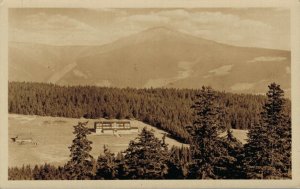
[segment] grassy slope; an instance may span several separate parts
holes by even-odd
[[[42,164],[46,162],[57,165],[62,164],[68,160],[69,156],[69,151],[68,146],[70,146],[73,139],[73,126],[77,124],[80,121],[89,121],[88,127],[93,128],[94,120],[88,119],[82,119],[82,120],[70,118],[52,117],[30,116],[25,115],[9,114],[9,166],[21,166],[24,164]],[[92,145],[93,149],[91,153],[95,158],[101,153],[103,152],[103,144],[107,145],[111,151],[115,153],[126,149],[130,141],[137,137],[137,134],[132,134],[128,135],[122,135],[119,137],[108,135],[104,136],[90,135],[89,138],[93,143]],[[132,120],[131,125],[138,127],[140,131],[143,127],[147,127],[149,129],[154,129],[156,137],[161,138],[165,132],[156,128],[139,121]],[[27,144],[21,145],[11,142],[10,138],[17,136],[25,138],[32,138],[39,145]],[[170,138],[166,138],[166,142],[171,146],[175,145],[180,147],[182,144]]]
[[[9,166],[21,166],[24,164],[30,164],[32,165],[37,164],[50,163],[56,165],[61,165],[67,161],[69,157],[69,151],[68,146],[70,146],[73,138],[73,126],[77,124],[80,121],[89,121],[88,126],[89,128],[93,128],[94,120],[88,119],[82,119],[82,120],[70,118],[33,116],[10,114],[9,119]],[[107,145],[112,152],[116,153],[126,149],[130,141],[137,137],[137,134],[123,135],[120,137],[109,135],[101,136],[92,134],[88,138],[93,142],[92,147],[92,151],[91,153],[96,159],[99,154],[103,152],[103,144]],[[145,123],[134,120],[131,122],[132,126],[136,126],[140,130],[144,127],[154,130],[156,137],[161,138],[165,132]],[[11,142],[10,138],[17,136],[25,138],[32,138],[39,145],[28,144],[20,145]],[[233,135],[243,143],[246,143],[247,131],[243,130],[237,130],[233,129]],[[166,137],[166,142],[171,146],[176,146],[180,147],[185,144],[180,143],[173,139]]]

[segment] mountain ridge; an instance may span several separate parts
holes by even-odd
[[[285,89],[290,89],[290,55],[290,51],[282,50],[265,49],[253,47],[241,47],[224,44],[190,35],[163,27],[156,27],[119,39],[111,43],[98,46],[53,46],[45,44],[34,44],[9,42],[9,81],[16,81],[52,82],[63,85],[89,85],[119,87],[134,87],[138,88],[151,87],[194,88],[198,88],[202,85],[210,85],[216,89],[240,93],[260,93],[267,83],[275,81],[283,85]]]
[[[181,34],[199,39],[200,39],[213,42],[219,44],[234,47],[254,49],[259,49],[270,50],[281,51],[290,52],[290,50],[280,49],[276,49],[259,47],[255,47],[241,46],[224,43],[208,39],[207,39],[197,36],[185,33],[185,32],[178,31],[164,26],[158,26],[154,27],[148,28],[137,33],[132,34],[112,41],[108,43],[100,44],[81,45],[78,44],[74,45],[58,45],[43,43],[34,43],[15,41],[9,41],[9,45],[14,44],[32,44],[49,46],[56,47],[101,47],[118,41],[123,39],[137,34],[144,33],[150,31],[163,29],[173,31],[171,32],[176,32]]]

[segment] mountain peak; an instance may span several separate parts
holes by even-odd
[[[10,48],[9,53],[10,64],[9,69],[9,81],[33,81],[38,82],[57,81],[56,84],[77,85],[92,85],[118,87],[150,87],[198,88],[204,85],[209,85],[214,87],[215,89],[241,93],[248,92],[258,93],[263,92],[270,81],[280,82],[284,89],[290,88],[290,73],[287,71],[290,66],[290,52],[255,48],[232,47],[232,46],[219,43],[165,27],[154,27],[145,30],[117,40],[111,43],[98,47],[91,46],[67,47],[27,44],[16,44],[17,48]]]
[[[148,28],[139,32],[120,39],[111,44],[109,48],[105,48],[108,49],[114,49],[118,48],[129,47],[133,45],[145,43],[159,43],[166,44],[164,43],[183,44],[200,44],[203,46],[211,45],[215,45],[217,43],[216,42],[208,40],[198,37],[191,35],[163,26],[158,26],[154,27]]]
[[[170,28],[163,26],[159,26],[155,27],[149,28],[141,32],[141,34],[146,35],[144,34],[148,35],[147,34],[153,35],[151,34],[162,35],[180,35],[181,33],[176,30],[174,30]]]
[[[189,37],[185,34],[167,27],[163,26],[158,26],[156,27],[149,28],[147,29],[142,31],[135,35],[131,36],[131,37],[135,39],[133,41],[137,42],[150,41],[173,40],[185,40],[188,38],[190,38],[194,36],[189,36]]]

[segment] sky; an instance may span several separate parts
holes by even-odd
[[[150,28],[162,26],[188,34],[222,43],[238,46],[255,47],[277,49],[290,50],[290,12],[288,9],[276,8],[210,8],[185,9],[99,9],[49,8],[45,9],[33,8],[15,8],[9,10],[9,41],[14,42],[39,43],[53,45],[102,45]]]

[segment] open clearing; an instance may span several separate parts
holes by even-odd
[[[68,148],[71,144],[74,137],[73,132],[73,126],[77,124],[79,121],[83,122],[88,121],[88,127],[93,129],[94,119],[80,119],[56,117],[48,117],[25,115],[10,114],[9,117],[9,166],[21,166],[24,164],[29,164],[33,165],[38,164],[49,163],[57,165],[63,165],[69,158],[70,153]],[[88,138],[93,142],[92,147],[93,148],[91,153],[96,159],[103,150],[103,146],[107,145],[111,152],[116,153],[126,149],[130,141],[136,138],[138,134],[133,134],[121,135],[117,137],[113,135],[95,135],[91,134]],[[139,128],[139,132],[146,126],[149,130],[153,128],[155,136],[161,139],[165,132],[156,128],[139,121],[131,120],[131,125]],[[38,143],[35,145],[30,143],[22,144],[13,143],[10,138],[17,136],[20,138],[32,138],[33,141]],[[183,144],[173,139],[166,137],[166,142],[171,146],[182,146]]]
[[[57,117],[47,117],[26,115],[9,114],[9,136],[8,140],[9,146],[9,166],[20,166],[28,164],[32,165],[39,164],[50,163],[56,165],[63,165],[69,158],[70,153],[68,148],[71,144],[74,137],[73,132],[73,126],[77,124],[79,121],[83,122],[88,121],[88,127],[93,129],[94,119],[81,119]],[[97,135],[91,134],[88,138],[93,142],[91,154],[96,158],[103,152],[103,146],[107,145],[110,150],[115,153],[125,150],[128,146],[129,142],[137,137],[138,134],[133,134],[121,135],[117,137],[113,135]],[[139,133],[143,127],[147,127],[148,130],[153,129],[155,136],[161,139],[165,131],[156,128],[139,121],[134,120],[130,120],[132,126],[139,128]],[[37,145],[31,144],[33,143],[21,144],[13,143],[10,138],[18,136],[24,138],[31,138]],[[233,134],[236,138],[245,143],[247,136],[246,131],[238,130],[233,130]],[[188,146],[166,136],[166,141],[169,145],[169,147],[174,146],[180,147],[183,145]]]

